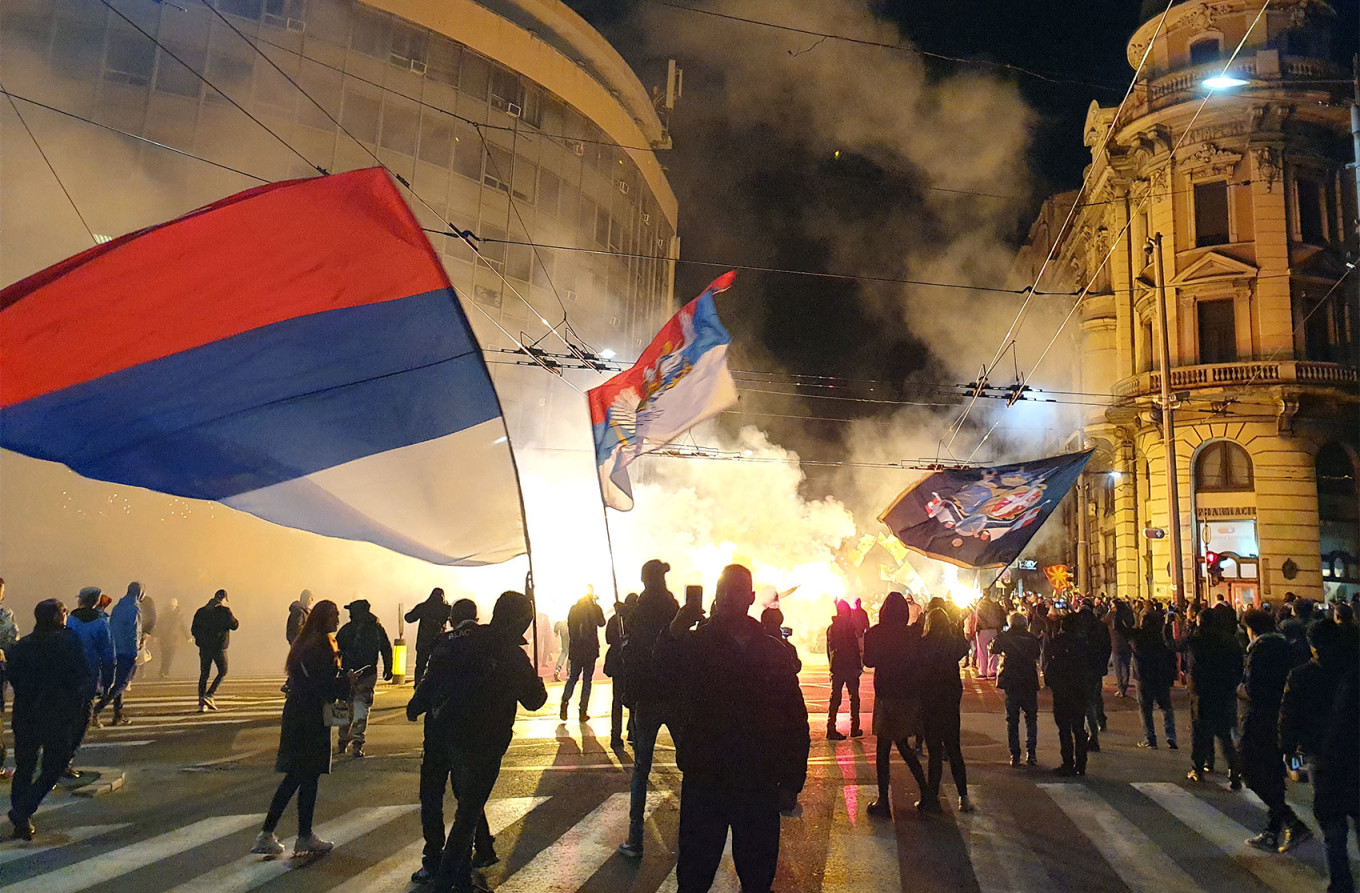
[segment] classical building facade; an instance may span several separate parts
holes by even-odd
[[[565,352],[564,337],[582,351],[635,355],[670,314],[678,205],[654,151],[670,144],[653,99],[614,48],[559,0],[220,0],[173,3],[154,0],[85,0],[7,0],[0,22],[5,89],[51,108],[17,101],[34,142],[17,125],[7,128],[3,179],[7,211],[0,220],[0,276],[6,284],[89,246],[94,237],[118,235],[163,220],[258,183],[383,164],[411,187],[407,200],[427,228],[445,230],[445,222],[479,236],[480,257],[461,239],[432,235],[483,345],[497,349],[532,340],[545,351]],[[541,369],[495,363],[491,366],[519,445],[542,445],[555,427],[573,424],[588,431],[583,398]]]
[[[1190,0],[1170,7],[1158,2],[1127,45],[1137,84],[1122,108],[1090,107],[1084,139],[1093,152],[1084,192],[1053,196],[1034,225],[1018,267],[1036,277],[1049,256],[1043,283],[1081,293],[1072,353],[1077,391],[1109,398],[1109,406],[1093,406],[1070,444],[1096,448],[1071,519],[1074,558],[1087,588],[1130,596],[1173,597],[1170,569],[1170,519],[1162,413],[1157,255],[1152,242],[1161,238],[1186,599],[1220,593],[1242,602],[1279,601],[1288,591],[1314,599],[1355,591],[1360,581],[1360,518],[1357,488],[1357,371],[1359,274],[1348,267],[1356,258],[1356,195],[1348,109],[1350,72],[1332,59],[1334,9],[1322,0],[1274,0],[1262,15],[1262,0]],[[1227,72],[1243,82],[1230,89],[1206,89],[1204,79]]]

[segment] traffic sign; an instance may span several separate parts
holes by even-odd
[[[1163,539],[1166,535],[1166,531],[1161,528],[1144,528],[1143,533],[1144,537],[1150,539]]]

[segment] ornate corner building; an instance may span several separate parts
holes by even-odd
[[[1108,406],[1092,406],[1074,439],[1096,449],[1071,524],[1079,573],[1088,590],[1138,597],[1172,597],[1170,565],[1169,519],[1162,407],[1158,283],[1152,239],[1161,236],[1186,599],[1222,594],[1241,604],[1281,600],[1288,591],[1313,599],[1353,594],[1360,585],[1360,425],[1357,358],[1360,347],[1355,186],[1349,112],[1352,73],[1333,59],[1335,10],[1323,0],[1273,0],[1262,15],[1263,0],[1191,0],[1172,5],[1144,2],[1144,21],[1128,44],[1128,62],[1138,73],[1133,90],[1120,108],[1089,107],[1084,137],[1093,154],[1083,191],[1051,197],[1033,227],[1017,267],[1053,287],[1080,293],[1071,354],[1076,391],[1108,398]],[[1240,83],[1210,91],[1202,81],[1226,72]]]

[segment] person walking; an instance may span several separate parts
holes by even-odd
[[[682,775],[677,872],[678,893],[701,893],[710,889],[730,830],[735,866],[743,891],[769,893],[776,873],[780,834],[780,812],[793,810],[805,782],[810,744],[807,712],[792,659],[781,643],[767,634],[748,612],[755,599],[750,570],[740,565],[729,565],[721,571],[710,621],[691,629],[704,616],[701,608],[686,603],[657,641],[657,659],[684,702],[685,727],[677,743],[677,762]]]
[[[163,679],[168,678],[172,675],[175,658],[180,643],[191,638],[178,600],[172,598],[158,626],[161,631],[157,638],[157,643],[160,654],[159,677]]]
[[[1162,710],[1167,747],[1172,750],[1178,749],[1174,709],[1171,698],[1171,691],[1176,674],[1175,654],[1167,644],[1165,632],[1165,619],[1161,609],[1154,604],[1145,610],[1140,625],[1128,632],[1133,652],[1133,663],[1138,677],[1137,692],[1142,719],[1144,739],[1137,743],[1139,747],[1156,749],[1158,745],[1153,718],[1154,705]]]
[[[584,724],[589,718],[589,704],[593,674],[600,650],[598,630],[605,626],[605,618],[592,587],[588,587],[588,591],[569,611],[567,624],[570,631],[569,676],[563,691],[560,710],[560,719],[565,722],[568,717],[569,706],[577,681],[581,680],[581,692],[579,708],[579,721]]]
[[[297,799],[298,835],[294,845],[294,857],[322,855],[333,849],[333,843],[319,838],[313,832],[313,821],[320,776],[331,771],[330,727],[326,714],[327,705],[348,698],[356,673],[345,674],[342,670],[334,634],[338,626],[339,613],[334,601],[322,600],[315,605],[290,649],[285,665],[288,682],[280,729],[280,741],[274,769],[285,775],[277,788],[251,853],[276,856],[286,851],[275,832],[284,811],[296,793]]]
[[[923,637],[918,645],[923,718],[928,756],[928,790],[916,807],[923,813],[941,812],[939,798],[943,759],[947,756],[958,796],[959,812],[973,812],[967,789],[966,769],[961,749],[961,725],[960,704],[963,690],[959,664],[970,647],[959,626],[951,620],[943,608],[934,607],[927,614]]]
[[[1061,619],[1060,633],[1049,643],[1049,658],[1044,677],[1053,697],[1053,713],[1059,740],[1061,763],[1053,772],[1060,776],[1084,776],[1087,768],[1087,738],[1084,728],[1090,660],[1087,640],[1082,635],[1082,620],[1075,614],[1069,614]]]
[[[611,694],[611,749],[620,750],[624,747],[623,732],[623,719],[624,705],[621,673],[623,645],[627,636],[627,618],[639,598],[636,593],[629,593],[623,602],[616,602],[613,613],[605,627],[605,638],[607,647],[603,669],[606,675],[612,679]]]
[[[191,634],[199,650],[200,672],[198,687],[198,712],[202,714],[206,710],[216,710],[214,695],[227,673],[227,653],[231,631],[239,629],[239,622],[228,605],[228,593],[220,588],[209,601],[195,613],[191,626]],[[209,673],[215,665],[216,673],[211,685],[207,684]]]
[[[1291,644],[1277,631],[1274,617],[1263,610],[1251,609],[1242,618],[1249,637],[1243,682],[1238,693],[1246,705],[1241,720],[1239,752],[1245,784],[1267,806],[1267,823],[1262,832],[1246,841],[1253,848],[1284,853],[1311,838],[1312,833],[1286,802],[1286,777],[1279,737],[1279,724],[1283,694],[1295,657]]]
[[[492,857],[484,811],[512,737],[517,704],[530,711],[539,709],[547,700],[547,691],[524,647],[524,634],[533,620],[532,602],[520,592],[505,592],[497,599],[490,624],[462,626],[441,640],[431,657],[425,677],[407,707],[407,716],[412,722],[427,713],[427,740],[438,743],[458,805],[430,886],[439,893],[479,890],[472,872],[475,841],[480,835],[489,845],[479,853]],[[442,801],[442,777],[439,782]]]
[[[650,559],[641,568],[642,591],[628,621],[627,634],[621,653],[624,696],[634,728],[634,757],[630,787],[629,836],[618,848],[618,854],[631,859],[641,859],[643,852],[643,837],[646,797],[657,738],[662,725],[666,725],[677,745],[681,738],[679,698],[676,691],[666,685],[667,677],[654,658],[655,645],[677,615],[679,603],[667,588],[665,577],[670,569],[669,564],[658,559]]]
[[[1116,697],[1127,698],[1131,682],[1132,648],[1128,633],[1136,624],[1136,619],[1126,600],[1115,598],[1111,610],[1107,616],[1107,624],[1110,631],[1113,663],[1116,680]]]
[[[123,694],[135,674],[144,634],[142,620],[141,603],[145,595],[145,589],[140,582],[129,583],[126,594],[114,606],[110,615],[109,624],[115,655],[115,673],[112,685],[95,705],[93,712],[95,725],[99,728],[99,715],[111,701],[113,705],[112,725],[126,725],[131,723],[123,714]]]
[[[1108,629],[1095,614],[1093,606],[1088,600],[1079,611],[1088,645],[1089,663],[1088,667],[1086,724],[1087,746],[1088,753],[1100,753],[1099,734],[1105,730],[1107,723],[1103,698],[1103,679],[1108,672],[1112,651],[1112,643]]]
[[[1187,638],[1185,645],[1192,731],[1191,768],[1187,774],[1189,781],[1205,781],[1208,768],[1212,763],[1214,742],[1218,741],[1229,770],[1230,788],[1235,791],[1242,789],[1241,773],[1233,734],[1237,719],[1236,693],[1243,676],[1243,653],[1234,633],[1235,624],[1231,619],[1224,623],[1224,613],[1214,609],[1200,611],[1196,621],[1196,628]]]
[[[296,600],[290,604],[285,630],[285,637],[290,647],[297,637],[311,611],[314,599],[310,590],[304,589]]]
[[[997,672],[998,660],[990,650],[990,645],[1005,624],[1005,616],[999,604],[992,595],[988,594],[979,601],[976,608],[975,661],[979,677],[995,680]]]
[[[90,705],[85,695],[94,685],[82,644],[73,630],[66,626],[67,612],[61,601],[47,598],[34,607],[35,629],[6,650],[7,674],[14,691],[12,724],[16,766],[11,788],[9,817],[13,838],[31,841],[36,833],[31,818],[71,762],[88,719]]]
[[[5,766],[7,754],[4,731],[5,695],[7,676],[5,653],[18,641],[19,635],[14,613],[11,609],[4,605],[5,586],[3,578],[0,578],[0,779],[12,778],[14,772]]]
[[[911,621],[911,613],[903,593],[895,591],[888,593],[879,612],[879,622],[864,635],[864,664],[873,668],[874,700],[872,727],[876,740],[876,773],[878,796],[866,809],[871,816],[891,818],[890,793],[890,763],[892,750],[895,746],[916,781],[920,794],[918,801],[925,801],[928,782],[915,752],[907,741],[912,735],[921,735],[921,701],[917,676],[917,647],[921,640],[921,626]]]
[[[371,611],[370,603],[364,599],[357,599],[345,606],[352,619],[340,629],[336,636],[337,645],[340,651],[342,668],[354,678],[349,696],[350,722],[340,727],[338,735],[337,754],[343,754],[352,742],[354,759],[363,758],[368,718],[374,699],[380,656],[383,664],[383,679],[389,682],[393,680],[392,647],[390,638],[379,620]]]
[[[1037,696],[1039,685],[1037,665],[1040,654],[1040,642],[1029,630],[1026,616],[1018,612],[1011,615],[1008,628],[1000,632],[990,647],[991,652],[1001,658],[997,676],[997,688],[1004,693],[1010,762],[1011,767],[1021,767],[1019,731],[1020,715],[1023,711],[1026,728],[1026,764],[1032,767],[1037,766]]]
[[[842,688],[848,691],[851,723],[850,736],[858,738],[863,734],[860,725],[860,680],[863,670],[861,647],[861,638],[852,609],[844,600],[836,600],[836,614],[826,633],[827,652],[829,660],[831,679],[831,692],[827,715],[826,738],[832,741],[845,740],[846,736],[837,729],[837,716],[842,700]]]
[[[413,680],[415,686],[419,685],[433,650],[450,621],[450,609],[443,588],[433,588],[426,600],[418,604],[405,614],[404,618],[406,623],[418,623],[416,638],[416,659]]]
[[[99,587],[82,587],[77,596],[78,608],[66,618],[66,624],[74,633],[81,645],[90,674],[88,683],[80,692],[84,708],[84,719],[71,746],[72,753],[79,749],[92,719],[95,699],[105,694],[113,684],[115,675],[115,653],[107,616],[97,607],[103,593]],[[78,778],[81,774],[69,765],[65,774],[71,778]]]

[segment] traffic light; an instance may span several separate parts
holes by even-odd
[[[1205,553],[1206,574],[1211,585],[1221,583],[1223,579],[1221,560],[1221,556],[1217,553],[1210,551]]]

